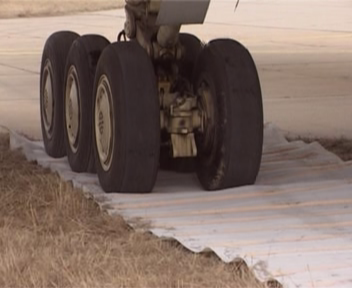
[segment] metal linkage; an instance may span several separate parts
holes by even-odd
[[[194,134],[195,131],[203,131],[203,114],[199,108],[197,99],[194,95],[183,93],[179,91],[173,92],[170,91],[170,82],[159,82],[159,94],[161,107],[160,116],[161,129],[165,129],[170,135],[172,147],[172,157],[191,157],[197,155],[197,151]]]

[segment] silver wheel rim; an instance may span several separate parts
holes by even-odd
[[[80,111],[79,96],[80,98],[79,89],[77,84],[78,80],[77,72],[73,64],[69,69],[67,77],[65,93],[65,112],[66,128],[69,144],[73,152],[77,152],[78,148],[78,144],[80,121]]]
[[[113,123],[112,96],[111,90],[108,78],[104,74],[99,80],[95,100],[95,136],[96,140],[97,150],[102,168],[106,171],[110,168],[112,163],[114,142],[113,135]]]
[[[45,132],[49,140],[52,136],[54,111],[54,104],[52,78],[52,69],[50,60],[46,60],[43,71],[43,85],[42,90],[43,88],[42,110],[42,115],[44,126]]]

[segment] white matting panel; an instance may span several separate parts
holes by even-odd
[[[150,223],[144,227],[159,237],[174,238],[191,251],[198,252],[211,249],[226,263],[241,257],[255,270],[259,279],[264,280],[272,276],[288,287],[330,287],[343,288],[352,287],[352,162],[342,162],[338,157],[322,148],[318,143],[306,144],[300,141],[288,143],[278,128],[268,123],[265,128],[264,152],[261,168],[256,185],[214,192],[204,192],[199,186],[195,176],[160,171],[154,192],[150,194],[125,194],[119,193],[105,194],[101,189],[96,175],[88,174],[76,174],[71,171],[66,159],[53,159],[47,156],[41,142],[32,142],[14,132],[10,132],[11,149],[22,148],[28,160],[33,161],[56,172],[66,181],[72,181],[75,187],[81,188],[87,196],[93,197],[100,206],[111,214],[118,213],[132,226],[139,221]]]

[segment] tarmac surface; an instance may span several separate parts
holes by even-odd
[[[210,5],[205,25],[184,25],[181,30],[194,33],[205,42],[215,38],[231,37],[243,43],[251,52],[258,68],[263,93],[265,121],[274,123],[284,130],[294,134],[336,137],[344,136],[352,138],[352,19],[352,5],[350,1],[314,1],[293,1],[257,0],[241,1],[235,13],[235,1],[214,1]],[[58,30],[73,30],[81,34],[96,33],[104,35],[111,41],[115,41],[117,33],[122,29],[124,21],[124,10],[116,10],[59,17],[41,18],[0,19],[0,124],[37,138],[41,137],[39,117],[39,73],[42,49],[48,36]]]

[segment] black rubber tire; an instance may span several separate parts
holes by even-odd
[[[230,39],[219,39],[210,42],[203,50],[197,62],[194,83],[195,92],[202,82],[206,82],[211,93],[211,99],[214,109],[213,136],[206,146],[203,135],[197,134],[196,141],[198,150],[197,163],[197,175],[202,186],[207,190],[216,190],[253,184],[256,179],[261,162],[263,139],[263,109],[260,83],[255,64],[248,50],[239,43]]]
[[[204,46],[199,38],[192,34],[184,33],[180,33],[179,38],[180,44],[185,48],[185,53],[182,59],[178,62],[179,68],[179,73],[182,77],[186,79],[191,83],[193,78],[193,74],[196,62]],[[171,152],[169,147],[162,147],[160,154],[160,165],[161,169],[166,170],[170,170],[181,173],[191,173],[195,172],[195,161],[194,157],[173,158],[170,154]],[[169,135],[167,135],[169,139]]]
[[[93,143],[93,133],[92,129],[93,117],[93,87],[96,69],[99,58],[102,52],[110,43],[105,37],[98,35],[84,35],[74,41],[69,52],[66,64],[65,73],[64,93],[66,93],[69,69],[73,66],[75,69],[77,78],[76,81],[78,93],[78,101],[80,107],[78,137],[75,146],[75,150],[71,147],[68,136],[68,132],[66,122],[66,112],[64,112],[64,119],[65,142],[68,160],[71,168],[74,172],[95,172],[95,167]],[[66,110],[66,97],[64,97],[64,111]]]
[[[64,72],[67,56],[72,43],[80,36],[72,31],[61,31],[53,34],[48,38],[45,44],[42,55],[40,77],[40,113],[42,134],[45,150],[48,155],[54,158],[60,158],[66,155],[64,140],[63,112],[64,84]],[[50,61],[51,65],[51,72],[53,101],[54,103],[53,109],[52,124],[50,130],[50,135],[46,131],[43,117],[45,117],[43,112],[44,90],[43,75],[47,61]]]
[[[113,43],[104,50],[98,63],[94,86],[94,111],[100,79],[106,78],[111,90],[112,107],[110,113],[112,117],[112,149],[111,164],[104,169],[98,153],[96,135],[98,131],[94,123],[94,149],[96,157],[96,169],[101,186],[105,192],[151,192],[155,184],[158,168],[160,144],[160,113],[156,79],[153,65],[146,51],[137,43],[133,41]]]
[[[180,75],[184,77],[190,81],[192,81],[193,74],[196,62],[204,46],[200,39],[194,35],[186,33],[180,33],[179,35],[179,39],[180,43],[184,46],[185,50],[185,52],[184,57],[180,60],[179,67],[179,71]]]

